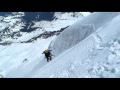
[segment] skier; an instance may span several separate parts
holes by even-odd
[[[51,61],[52,59],[51,55],[52,57],[53,55],[51,53],[52,50],[48,50],[48,49],[42,52],[44,53],[41,54],[45,54],[45,56],[47,60],[47,62]]]

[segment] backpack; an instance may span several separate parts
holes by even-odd
[[[46,50],[45,49],[44,53],[48,53],[50,51]]]
[[[46,50],[42,53],[51,53],[49,52],[53,50]]]

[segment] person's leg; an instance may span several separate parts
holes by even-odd
[[[49,62],[49,57],[47,57],[47,62]]]
[[[48,53],[49,60],[51,60],[51,55],[52,54]]]
[[[47,60],[47,62],[49,62],[49,58],[48,55],[45,55],[45,56]]]
[[[53,57],[49,56],[49,59],[52,60],[52,58]]]

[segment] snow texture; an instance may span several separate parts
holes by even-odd
[[[65,30],[57,37],[56,36],[45,39],[40,39],[32,43],[18,44],[20,43],[13,44],[10,46],[0,46],[0,54],[1,60],[0,67],[1,73],[0,71],[1,76],[9,78],[13,77],[14,78],[18,77],[20,78],[24,78],[28,77],[33,78],[119,78],[120,76],[120,29],[119,31],[120,25],[119,26],[120,20],[120,13],[118,12],[97,12],[80,19]],[[44,57],[45,56],[41,54],[48,46],[51,50],[52,48],[52,53],[55,55],[52,60],[48,63]]]

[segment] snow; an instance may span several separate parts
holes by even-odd
[[[4,23],[0,23],[0,31],[2,31],[7,25]]]
[[[59,54],[75,45],[87,37],[95,31],[102,26],[108,25],[106,24],[109,22],[115,17],[120,14],[120,13],[116,12],[118,13],[103,12],[99,12],[101,13],[94,13],[78,21],[72,25],[64,31],[58,36],[54,42],[53,47],[54,45],[53,50],[55,51],[55,55],[59,55]],[[62,42],[62,46],[61,44]]]
[[[21,41],[25,41],[30,40],[30,39],[43,33],[44,31],[45,30],[39,28],[34,31],[30,33],[25,33],[21,34],[24,35],[19,38],[20,39],[14,40],[17,42]]]
[[[35,25],[32,27],[41,27],[47,31],[56,31],[60,30],[60,29],[65,27],[68,26],[69,26],[81,19],[82,19],[83,16],[82,16],[80,12],[78,12],[78,16],[73,17],[73,13],[69,13],[61,14],[61,12],[56,12],[55,15],[55,17],[59,18],[56,20],[50,21],[52,22],[48,21],[45,21],[35,22]]]
[[[67,78],[104,78],[108,78],[112,77],[115,78],[120,77],[120,73],[119,60],[120,59],[119,52],[119,42],[118,44],[119,38],[120,37],[116,36],[120,31],[119,30],[119,24],[116,23],[120,23],[120,19],[119,16],[118,16],[110,22],[105,27],[103,24],[103,27],[96,30],[98,32],[95,32],[85,39],[73,47],[64,52],[53,60],[53,61],[37,71],[36,72],[32,77],[39,77],[48,78],[46,77],[53,78],[57,77],[60,78],[62,77]],[[114,43],[112,44],[114,45],[107,46],[110,42]],[[113,37],[117,40],[117,42],[115,41],[110,41],[111,39],[114,40]],[[116,20],[117,18],[117,22]],[[98,47],[99,45],[99,49]],[[112,53],[111,51],[112,49]],[[114,50],[114,54],[113,52]]]
[[[22,12],[21,15],[9,15],[10,16],[4,17],[4,19],[0,22],[0,31],[1,31],[1,35],[4,35],[5,38],[4,39],[2,39],[2,41],[1,42],[3,42],[8,40],[8,41],[14,41],[13,38],[11,38],[10,36],[7,36],[7,35],[12,35],[12,33],[14,33],[14,32],[19,32],[21,28],[22,29],[24,25],[24,23],[23,22],[21,22],[21,18],[17,18],[23,16]],[[5,30],[6,32],[4,32],[3,30]],[[2,31],[3,31],[3,32]],[[3,37],[2,37],[3,38]],[[8,38],[9,37],[9,38]]]
[[[85,17],[91,14],[89,13],[91,12],[81,12],[81,14]]]
[[[120,76],[120,29],[119,31],[120,25],[119,26],[120,20],[120,13],[118,12],[97,12],[80,19],[79,17],[78,21],[73,24],[59,35],[58,37],[56,36],[45,39],[38,39],[37,41],[30,43],[13,43],[12,45],[8,46],[0,46],[0,55],[1,59],[0,68],[0,75],[3,75],[4,77],[11,78],[17,78],[15,77],[24,78],[76,78],[119,78]],[[52,60],[48,64],[46,61],[43,54],[41,54],[44,50],[49,47],[52,49],[52,53],[55,55]],[[34,36],[36,36],[40,33],[42,33],[37,30],[28,35],[24,35],[21,39],[22,40],[28,39]],[[60,24],[56,24],[56,26],[58,25]]]
[[[40,39],[36,42],[32,43],[24,44],[15,43],[10,46],[5,48],[5,50],[0,51],[0,55],[1,59],[0,68],[2,71],[3,69],[5,73],[14,72],[13,68],[14,69],[16,70],[16,68],[18,73],[18,70],[21,74],[22,73],[21,69],[20,72],[18,69],[22,68],[22,71],[24,67],[25,70],[22,72],[26,72],[25,74],[29,71],[30,73],[32,67],[35,66],[40,60],[42,56],[43,58],[43,55],[41,54],[43,50],[47,49],[48,45],[50,44],[51,40],[55,38],[56,37],[53,37],[45,40],[44,39]],[[24,62],[25,59],[26,59],[28,60]],[[37,62],[35,63],[33,65],[33,62]],[[3,48],[2,46],[1,48]],[[34,60],[33,58],[34,56]],[[9,65],[9,69],[8,67]],[[30,66],[31,68],[29,68]],[[26,67],[27,69],[25,69]],[[28,65],[28,68],[27,67]]]
[[[0,53],[1,56],[0,57],[2,57],[1,59],[2,63],[0,65],[0,69],[4,71],[5,72],[4,76],[9,77],[9,76],[13,76],[13,73],[15,73],[19,71],[18,75],[15,74],[14,78],[15,77],[19,77],[27,75],[33,70],[37,68],[38,70],[39,68],[37,67],[41,67],[47,64],[47,63],[42,54],[41,54],[43,50],[47,49],[56,36],[52,37],[47,39],[48,40],[44,39],[39,39],[36,41],[29,44],[28,42],[28,44],[12,43],[13,44],[9,46],[4,49],[3,45],[1,48],[2,51]],[[13,40],[13,42],[26,41],[44,32],[44,30],[39,28],[34,31],[30,33],[23,33],[21,38],[20,36],[17,40]],[[52,29],[51,28],[50,26],[49,29],[51,29],[51,32],[52,30],[53,29],[57,31],[57,26],[59,31],[60,28],[61,30],[61,27],[65,27],[69,25],[68,23],[67,25],[68,20],[71,24],[76,21],[77,21],[78,18],[77,17],[75,21],[73,18],[70,20],[69,21],[70,17],[69,19],[64,21],[63,19],[63,23],[64,22],[59,28],[60,22],[62,23],[62,20],[57,21],[53,21],[54,28],[53,26]],[[13,18],[9,16],[10,17],[4,20],[8,21],[7,20],[9,21],[10,18]],[[12,20],[11,24],[15,25],[14,24],[15,20],[14,21]],[[45,26],[47,22],[48,23],[50,22],[48,22],[42,21],[45,22]],[[38,46],[38,42],[39,44],[39,49]],[[36,60],[36,63],[33,62]],[[49,31],[49,30],[45,29],[47,30],[45,31]],[[34,51],[35,46],[36,48]],[[39,62],[40,60],[41,62],[41,63]],[[9,68],[6,67],[10,66],[9,67]],[[19,26],[18,29],[20,28]],[[14,52],[13,50],[14,47]],[[7,52],[8,54],[5,53]],[[22,70],[25,69],[24,71]],[[15,29],[14,27],[13,29]],[[33,58],[34,56],[34,60]],[[44,62],[43,60],[44,58]],[[39,54],[36,54],[37,53]],[[6,63],[8,64],[5,64]]]
[[[64,52],[53,60],[53,61],[49,63],[42,68],[37,71],[36,72],[33,76],[30,77],[34,78],[37,77],[48,78],[46,77],[53,78],[89,78],[107,78],[114,77],[112,78],[119,77],[120,73],[119,61],[120,57],[118,54],[116,54],[119,53],[119,44],[118,42],[114,42],[112,46],[111,44],[109,49],[109,47],[103,47],[102,50],[100,50],[95,46],[99,44],[100,46],[104,45],[104,43],[100,41],[96,34],[96,32],[94,33],[88,37],[83,41],[82,41],[73,47]],[[108,38],[109,37],[114,36],[117,36],[114,34],[116,31],[119,32],[120,32],[116,30],[119,30],[119,26],[115,29],[113,29],[115,25],[116,25],[116,19],[113,19],[110,24],[102,29],[102,30],[98,30],[97,34],[102,33],[104,32]],[[111,50],[117,52],[118,53],[112,53],[111,54]],[[107,29],[108,27],[109,29],[109,32],[106,31],[103,29]],[[106,39],[101,37],[103,37],[105,36],[99,36],[103,39],[102,40]],[[108,40],[107,43],[112,42]],[[118,15],[117,19],[119,19],[120,20]],[[112,34],[109,36],[109,35],[110,32]],[[110,31],[113,31],[114,33],[112,33]],[[117,23],[119,23],[120,21],[118,22],[117,20]],[[111,28],[112,26],[113,28]],[[114,50],[113,48],[114,46]]]

